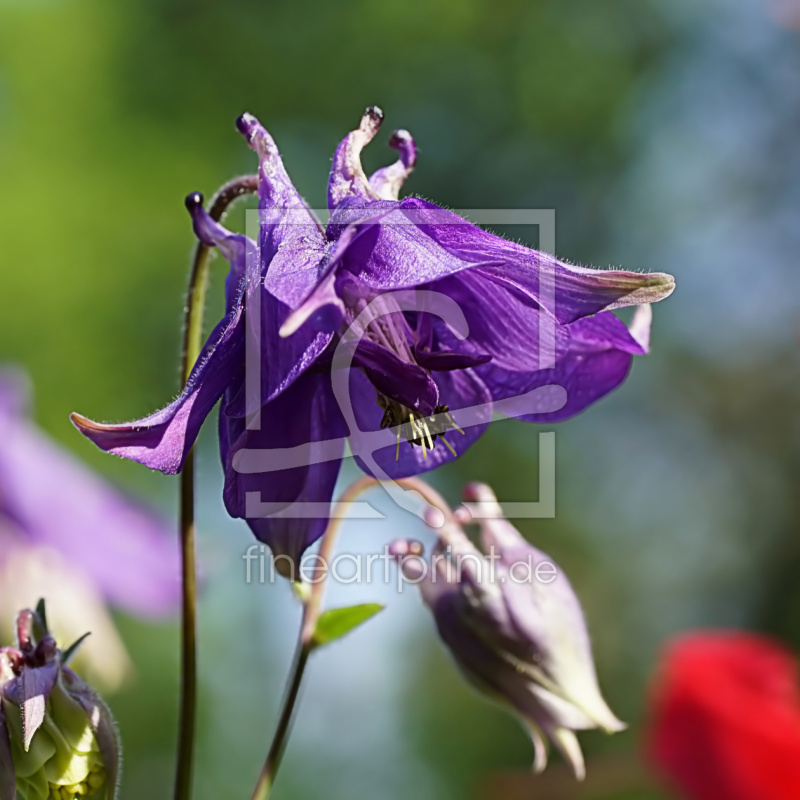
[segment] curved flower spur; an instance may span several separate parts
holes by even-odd
[[[390,552],[397,560],[405,578],[419,587],[424,602],[432,612],[440,636],[462,673],[478,689],[519,716],[529,730],[535,747],[535,771],[543,771],[547,762],[546,737],[553,741],[581,780],[585,774],[582,752],[574,731],[599,727],[609,733],[619,731],[625,727],[609,709],[599,690],[585,619],[578,600],[566,576],[549,557],[534,547],[506,520],[492,490],[486,485],[472,484],[463,493],[468,504],[445,516],[444,524],[440,526],[442,509],[429,507],[428,521],[439,536],[429,562],[424,562],[420,543],[402,539],[390,544]],[[471,522],[468,505],[478,506],[481,520],[480,549],[473,545],[461,526]]]
[[[296,557],[322,534],[347,435],[379,433],[352,441],[353,454],[366,471],[395,479],[427,471],[462,454],[486,430],[493,408],[531,422],[554,422],[573,416],[620,384],[628,373],[633,355],[647,352],[648,309],[638,316],[631,332],[609,310],[661,300],[675,288],[671,275],[581,269],[483,231],[455,214],[418,198],[397,199],[401,186],[415,165],[416,149],[409,133],[398,130],[389,142],[399,153],[398,161],[366,178],[359,155],[381,126],[383,113],[373,106],[335,152],[328,190],[330,221],[323,229],[292,185],[272,138],[253,116],[245,113],[236,124],[259,157],[259,241],[232,233],[208,217],[199,194],[186,198],[196,234],[205,243],[216,246],[231,264],[226,286],[226,315],[209,338],[181,397],[156,414],[128,424],[106,426],[74,414],[75,425],[101,448],[171,474],[179,471],[204,419],[221,396],[220,443],[225,472],[224,500],[231,516],[245,517],[256,536],[281,554]],[[346,342],[350,408],[340,408],[341,393],[332,386],[334,352]],[[457,336],[441,308],[424,304],[437,297],[457,308],[469,331],[465,339]],[[259,349],[256,397],[247,381],[246,337]],[[558,401],[541,407],[530,401],[538,388],[559,386]],[[248,495],[270,512],[260,518],[247,511]],[[363,441],[369,458],[358,453]],[[299,452],[302,464],[288,460]]]

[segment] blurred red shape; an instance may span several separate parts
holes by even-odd
[[[670,782],[692,800],[798,800],[800,796],[800,696],[797,659],[783,645],[767,638],[747,633],[714,631],[693,633],[674,640],[667,647],[651,694],[650,719],[646,745],[648,758]]]

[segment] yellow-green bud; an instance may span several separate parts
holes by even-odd
[[[62,653],[47,632],[42,614],[24,610],[17,619],[18,647],[0,649],[0,800],[74,800],[79,799],[112,800],[116,797],[119,760],[119,745],[115,727],[109,711],[92,689],[64,664],[72,652]]]

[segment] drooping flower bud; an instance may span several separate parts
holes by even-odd
[[[441,513],[432,514],[429,523],[440,535],[429,563],[422,561],[420,544],[400,539],[390,547],[406,578],[419,586],[426,605],[431,609],[440,635],[463,674],[479,690],[518,714],[530,731],[535,749],[534,769],[541,772],[547,761],[546,737],[552,741],[572,767],[578,780],[585,776],[583,756],[574,730],[599,728],[612,733],[625,727],[608,708],[599,690],[586,624],[580,604],[566,576],[548,556],[530,545],[506,519],[489,486],[474,484],[467,488],[464,498],[471,502],[446,517],[443,527],[437,527]],[[474,546],[461,526],[472,519],[471,511],[481,522],[481,550]]]
[[[114,800],[117,795],[120,749],[115,725],[107,707],[91,688],[66,666],[77,646],[62,652],[48,631],[43,604],[36,611],[24,610],[18,614],[16,628],[17,647],[0,648],[0,800],[75,800],[81,798],[100,800]]]

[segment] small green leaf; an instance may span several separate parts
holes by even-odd
[[[67,665],[72,658],[74,657],[80,647],[89,635],[92,632],[88,632],[83,635],[65,650],[62,652],[61,661],[62,664]]]
[[[370,619],[384,609],[384,605],[375,603],[368,603],[348,607],[331,609],[324,612],[319,616],[313,640],[314,646],[322,646],[341,638]]]
[[[44,598],[40,598],[37,604],[36,608],[36,612],[39,617],[40,622],[44,629],[44,635],[48,635],[49,630],[46,613],[46,603]]]

